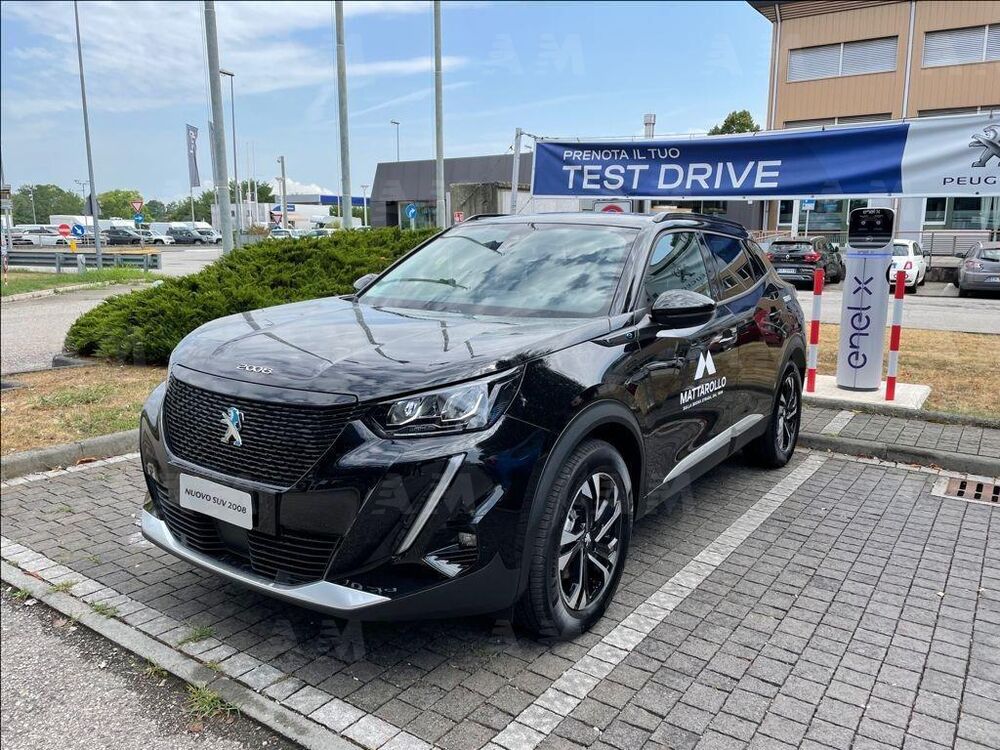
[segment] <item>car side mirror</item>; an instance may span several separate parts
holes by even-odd
[[[368,286],[377,278],[378,274],[374,273],[369,273],[355,280],[353,284],[354,289],[359,292],[364,290]]]
[[[716,306],[715,301],[705,295],[689,290],[669,290],[659,294],[653,303],[650,313],[652,320],[659,325],[671,328],[684,328],[700,326],[712,319]]]
[[[954,253],[954,257],[961,258],[965,258],[967,254],[967,251],[955,251]]]

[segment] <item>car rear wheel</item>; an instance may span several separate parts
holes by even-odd
[[[586,630],[604,613],[620,580],[631,532],[633,496],[627,467],[619,452],[603,440],[587,440],[575,449],[543,495],[545,505],[539,526],[527,541],[533,551],[528,572],[528,586],[516,608],[516,619],[521,625],[543,637],[561,639],[573,637]]]
[[[782,376],[767,430],[747,446],[746,453],[753,463],[768,468],[778,468],[785,465],[790,459],[796,447],[801,419],[801,376],[797,367],[789,362]]]

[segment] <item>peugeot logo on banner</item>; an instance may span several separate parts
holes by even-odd
[[[221,439],[221,443],[228,444],[232,441],[232,445],[236,447],[242,447],[242,442],[240,432],[242,426],[243,416],[242,412],[232,405],[227,411],[223,411],[221,421],[226,428],[226,432]]]
[[[984,167],[988,166],[991,160],[995,158],[1000,162],[1000,132],[996,126],[992,125],[987,125],[984,129],[982,134],[974,134],[972,137],[972,142],[968,144],[970,148],[977,148],[981,149],[979,157],[970,165],[973,167]]]

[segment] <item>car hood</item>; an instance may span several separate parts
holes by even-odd
[[[520,363],[608,332],[608,319],[577,319],[476,316],[415,309],[373,307],[350,299],[328,298],[235,314],[207,323],[188,335],[175,350],[170,364],[225,378],[264,385],[329,393],[350,394],[363,402],[418,391],[510,369]]]

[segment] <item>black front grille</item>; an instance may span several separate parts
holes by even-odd
[[[255,530],[245,531],[231,526],[227,534],[246,534],[246,549],[228,545],[219,531],[218,522],[209,516],[175,505],[170,501],[168,490],[162,485],[154,482],[156,505],[171,534],[185,546],[219,560],[242,568],[256,575],[279,583],[298,584],[321,580],[340,541],[340,537],[307,535],[300,532],[283,531],[276,537]]]
[[[171,376],[164,401],[165,434],[168,446],[175,455],[194,464],[226,474],[279,486],[289,486],[302,477],[337,439],[348,421],[354,416],[356,407],[352,405],[312,407],[237,398],[196,387]],[[232,406],[242,411],[241,447],[221,441],[227,430],[223,419]]]

